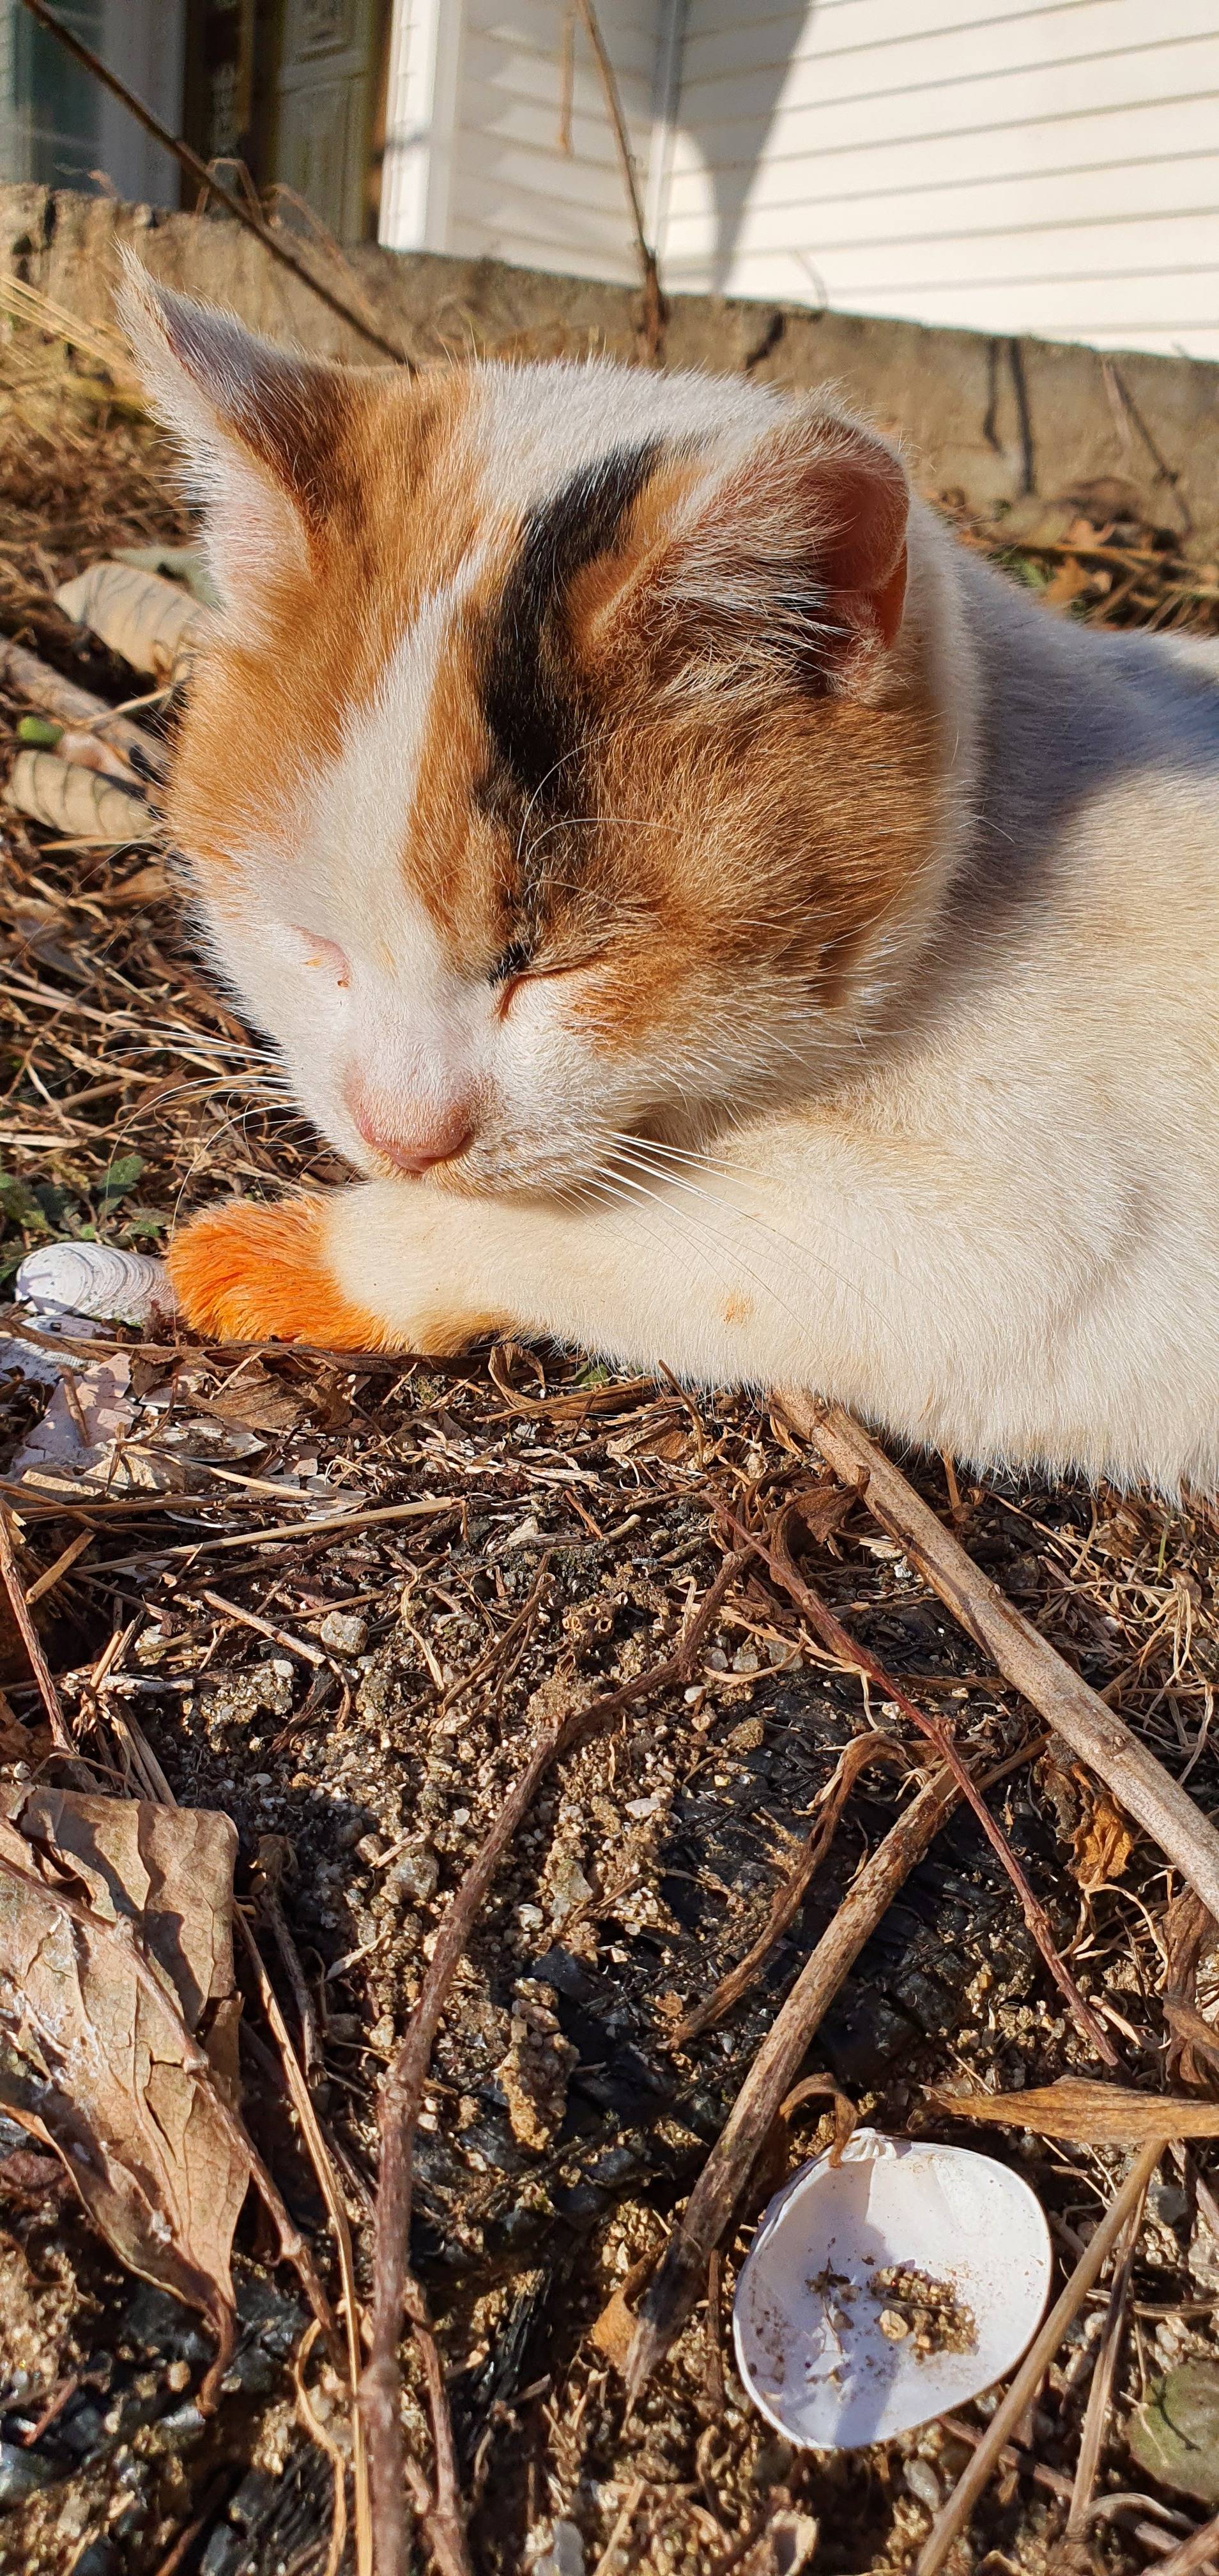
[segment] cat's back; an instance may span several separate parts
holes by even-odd
[[[1092,927],[1098,938],[1127,926],[1159,941],[1196,907],[1219,923],[1219,644],[1209,640],[1098,631],[1046,613],[987,568],[963,559],[960,585],[973,688],[977,746],[971,881],[1010,908],[1013,938],[1022,906],[1044,925],[1046,909],[1057,910],[1065,928],[1089,896],[1104,908]]]

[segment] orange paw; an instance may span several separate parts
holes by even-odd
[[[169,1275],[185,1320],[204,1337],[225,1341],[300,1340],[325,1349],[376,1349],[385,1337],[376,1318],[349,1300],[337,1284],[326,1255],[323,1199],[308,1198],[272,1205],[240,1202],[193,1219],[175,1236],[168,1254]]]

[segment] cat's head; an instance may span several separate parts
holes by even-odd
[[[935,736],[906,598],[908,491],[901,465],[881,440],[818,401],[784,401],[747,383],[662,376],[605,363],[351,371],[272,350],[231,320],[139,281],[127,290],[127,322],[154,402],[185,446],[225,618],[194,676],[173,789],[170,826],[195,869],[216,956],[254,1018],[278,1044],[302,1102],[327,1136],[365,1172],[428,1170],[447,1186],[496,1190],[578,1184],[603,1168],[622,1134],[696,1143],[767,1105],[808,1097],[859,1053],[919,907],[935,838]]]

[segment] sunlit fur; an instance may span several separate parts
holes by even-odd
[[[185,444],[226,616],[194,679],[173,788],[172,828],[193,866],[215,963],[277,1049],[302,1106],[369,1183],[285,1216],[235,1209],[185,1230],[174,1258],[186,1310],[203,1328],[451,1350],[484,1329],[537,1330],[708,1380],[808,1383],[899,1431],[968,1454],[1213,1484],[1219,1471],[1219,693],[1165,647],[1090,636],[1043,617],[947,541],[886,444],[827,402],[604,364],[349,372],[289,357],[136,280],[127,319],[154,398]]]

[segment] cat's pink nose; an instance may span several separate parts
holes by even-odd
[[[347,1086],[348,1105],[361,1138],[379,1157],[403,1173],[418,1174],[456,1158],[469,1142],[473,1131],[470,1103],[464,1100],[430,1106],[391,1109],[372,1099],[356,1084]]]

